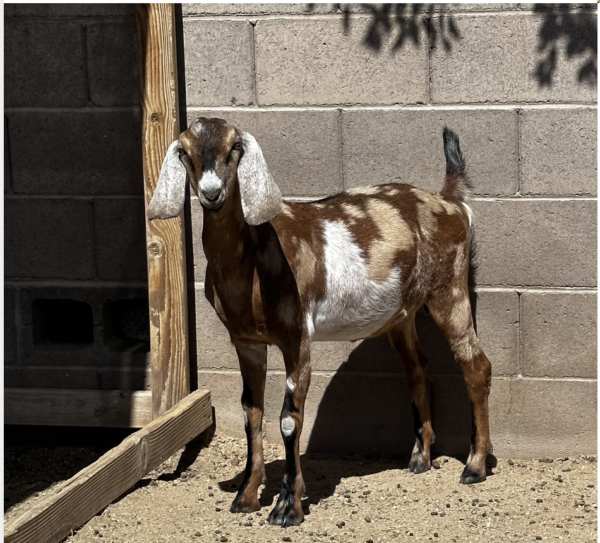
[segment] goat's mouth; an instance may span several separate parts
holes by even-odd
[[[226,193],[226,189],[223,189],[216,198],[212,200],[208,198],[200,191],[198,195],[201,204],[206,210],[216,211],[221,208],[225,200],[227,195]]]

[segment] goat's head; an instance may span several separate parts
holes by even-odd
[[[161,169],[158,182],[147,213],[150,220],[157,218],[166,219],[179,215],[184,204],[186,175],[205,210],[218,212],[230,196],[239,188],[243,213],[247,224],[258,225],[273,219],[281,210],[282,201],[281,194],[270,173],[260,147],[252,135],[241,131],[222,119],[199,117],[193,121],[188,129],[169,147]]]

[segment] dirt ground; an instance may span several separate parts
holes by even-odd
[[[228,509],[240,483],[245,459],[245,442],[217,433],[207,448],[198,442],[179,452],[146,477],[133,489],[88,522],[65,541],[71,543],[220,542],[335,542],[424,541],[449,542],[564,541],[583,543],[597,541],[597,457],[580,455],[567,458],[521,460],[499,459],[493,475],[482,484],[467,486],[458,483],[463,464],[451,457],[438,457],[432,470],[418,476],[408,472],[406,459],[385,457],[371,458],[355,456],[345,459],[304,454],[302,462],[308,492],[304,501],[305,521],[301,526],[283,529],[266,523],[268,514],[276,499],[283,473],[283,445],[265,444],[268,482],[261,496],[262,510],[251,514],[231,514]],[[5,450],[5,520],[14,518],[50,492],[60,479],[71,475],[104,452],[100,447],[37,447],[8,445]]]

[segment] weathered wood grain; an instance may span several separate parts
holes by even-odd
[[[83,524],[99,511],[124,493],[145,475],[212,424],[212,410],[209,390],[200,390],[189,395],[170,410],[127,438],[119,445],[57,488],[53,493],[5,527],[5,543],[57,543]]]
[[[83,426],[140,428],[152,421],[152,400],[150,391],[92,390],[66,389],[42,389],[10,388],[4,390],[4,423],[22,425]]]
[[[151,339],[151,386],[154,417],[160,415],[190,392],[187,303],[184,230],[183,215],[176,218],[151,223],[146,219]],[[138,4],[136,8],[137,30],[142,102],[143,134],[144,187],[146,210],[154,192],[163,160],[168,147],[179,135],[174,8],[173,4]]]

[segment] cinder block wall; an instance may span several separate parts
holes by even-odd
[[[480,265],[472,288],[480,340],[493,364],[494,375],[490,406],[492,438],[500,456],[556,455],[596,451],[596,51],[596,16],[593,5],[568,6],[548,13],[533,4],[408,5],[397,7],[313,4],[183,4],[186,116],[219,116],[256,135],[284,196],[304,199],[326,196],[357,185],[399,181],[437,192],[443,183],[444,167],[441,131],[445,124],[459,133],[474,187],[473,202]],[[409,452],[413,442],[410,397],[399,362],[384,337],[355,343],[315,343],[312,382],[306,409],[303,446],[310,450]],[[225,330],[203,296],[204,264],[200,238],[202,208],[192,200],[199,385],[211,388],[219,428],[242,436],[241,383],[237,361]],[[467,452],[470,432],[470,409],[462,378],[436,325],[424,314],[419,317],[419,334],[431,361],[429,374],[436,447],[440,453]],[[267,439],[279,439],[278,418],[284,394],[284,367],[278,351],[271,349],[266,397]]]
[[[5,112],[4,185],[5,284],[4,291],[5,331],[4,374],[6,387],[34,387],[104,389],[142,389],[146,387],[148,332],[144,210],[134,5],[63,4],[5,4],[4,9]]]

